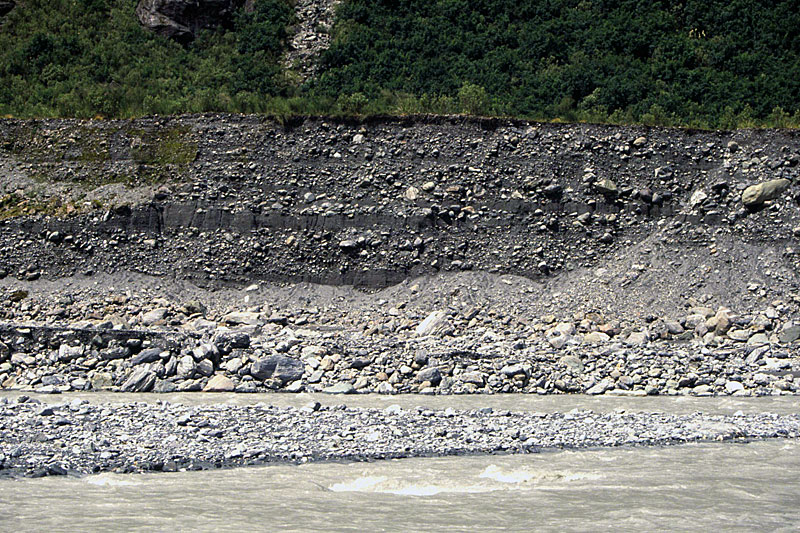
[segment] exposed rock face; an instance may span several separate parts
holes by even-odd
[[[16,5],[14,1],[0,1],[0,17],[4,16],[10,12],[15,6]]]
[[[140,0],[135,11],[143,27],[168,38],[184,42],[193,40],[198,30],[228,24],[234,11],[245,3],[244,0]]]
[[[297,21],[294,35],[291,40],[285,63],[288,68],[296,68],[296,72],[305,80],[317,73],[317,64],[316,60],[322,52],[328,48],[331,40],[330,30],[333,24],[334,12],[339,0],[298,0],[295,4],[295,10]]]

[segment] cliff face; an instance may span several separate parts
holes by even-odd
[[[246,284],[253,280],[296,281],[383,287],[426,273],[472,270],[519,275],[553,284],[570,282],[563,300],[594,298],[602,305],[629,305],[633,294],[642,308],[660,305],[692,292],[747,297],[749,284],[767,288],[774,297],[798,295],[797,241],[800,230],[800,144],[796,133],[775,131],[703,132],[606,126],[467,121],[460,118],[339,122],[311,119],[283,125],[248,116],[190,116],[103,122],[45,120],[0,122],[4,195],[0,229],[0,275],[31,279],[127,270],[209,284]],[[745,187],[776,178],[789,179],[789,186],[777,199],[746,209],[740,198]]]
[[[136,14],[142,25],[148,29],[166,37],[180,41],[191,41],[199,29],[219,26],[229,23],[234,11],[245,4],[244,0],[140,0],[136,9]]]

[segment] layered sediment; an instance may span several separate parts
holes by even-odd
[[[699,132],[638,127],[546,124],[453,117],[384,118],[361,121],[298,119],[281,124],[258,117],[204,115],[117,121],[4,121],[0,123],[0,296],[0,382],[4,387],[52,390],[306,390],[445,393],[494,392],[660,394],[788,394],[797,391],[800,302],[798,266],[800,144],[792,131]]]

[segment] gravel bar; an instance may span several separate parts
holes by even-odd
[[[688,415],[620,412],[605,415],[579,409],[564,413],[525,413],[485,409],[466,411],[453,410],[405,409],[393,405],[385,409],[350,408],[345,405],[326,407],[314,402],[302,408],[278,407],[261,404],[250,406],[215,405],[193,406],[164,402],[157,403],[95,404],[77,399],[65,404],[47,405],[21,395],[17,400],[0,399],[0,475],[34,477],[112,472],[199,470],[281,462],[302,463],[313,461],[365,461],[394,458],[503,453],[533,453],[546,449],[658,445],[667,445],[701,441],[743,441],[768,438],[797,438],[800,434],[800,415],[767,414],[723,416],[696,413]]]

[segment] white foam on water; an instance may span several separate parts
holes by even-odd
[[[488,479],[502,483],[515,484],[528,482],[534,478],[534,474],[523,470],[506,471],[493,464],[486,467],[486,469],[478,476],[479,478]]]
[[[120,486],[135,486],[137,483],[128,479],[124,476],[107,473],[102,473],[84,478],[84,481],[92,485],[101,486],[109,486],[113,487]]]
[[[386,481],[388,479],[383,476],[365,476],[346,483],[337,483],[331,486],[330,490],[334,492],[378,492],[373,490],[376,486]]]
[[[405,496],[430,496],[448,493],[481,493],[505,489],[501,487],[496,487],[477,485],[433,485],[409,484],[396,480],[391,480],[384,476],[364,476],[349,482],[337,483],[329,487],[332,492],[363,492],[389,494]]]

